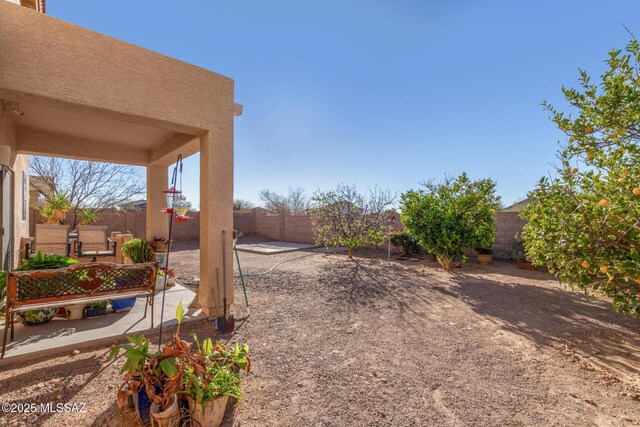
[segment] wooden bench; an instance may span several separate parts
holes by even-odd
[[[158,263],[122,264],[92,262],[73,265],[65,268],[49,270],[17,271],[7,272],[7,292],[5,308],[5,323],[1,358],[4,357],[9,325],[11,329],[11,341],[14,337],[14,314],[26,311],[59,307],[72,303],[77,304],[98,302],[108,299],[121,299],[146,295],[145,309],[143,319],[147,314],[147,308],[151,305],[151,327],[153,327],[153,304]]]

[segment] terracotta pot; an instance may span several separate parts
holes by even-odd
[[[152,405],[150,409],[150,415],[151,425],[154,427],[177,427],[179,424],[180,416],[180,412],[179,408],[178,401],[175,395],[171,397],[173,398],[172,402],[167,409],[163,411],[159,411],[160,407],[157,405]]]
[[[531,264],[532,263],[526,262],[516,262],[517,266],[519,269],[528,270],[536,270],[536,267]]]
[[[198,403],[191,398],[189,398],[189,403],[192,419],[197,422],[202,426],[213,427],[218,427],[222,422],[227,405],[229,400],[228,396],[224,396],[204,402],[204,406]]]
[[[155,244],[155,251],[158,252],[167,252],[169,248],[169,246],[168,242],[157,241]]]
[[[492,255],[490,254],[478,254],[478,261],[479,263],[484,265],[488,265],[492,263]]]

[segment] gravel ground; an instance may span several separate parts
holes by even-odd
[[[320,251],[315,255],[286,262],[267,275],[249,277],[250,316],[238,321],[235,335],[220,338],[248,342],[252,353],[252,374],[247,378],[245,399],[226,416],[224,425],[245,426],[542,426],[635,425],[639,423],[639,321],[616,315],[607,302],[592,302],[581,294],[564,289],[546,273],[519,270],[509,263],[496,263],[486,268],[470,262],[448,274],[431,262],[387,264],[382,252],[369,251],[353,262],[342,255]],[[106,363],[107,348],[94,348],[74,356],[67,354],[0,372],[0,402],[85,402],[85,413],[32,415],[4,414],[0,425],[136,425],[130,413],[118,411],[114,396],[122,380],[118,372],[123,360]],[[268,256],[241,253],[243,271],[255,274],[282,260],[298,257],[302,252]],[[198,266],[198,251],[187,245],[172,258],[180,276],[188,277]],[[213,323],[207,322],[192,327],[200,337],[215,335]],[[241,302],[241,289],[236,286],[236,303]]]

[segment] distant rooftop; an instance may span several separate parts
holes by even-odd
[[[503,212],[519,212],[527,206],[529,205],[530,201],[528,198],[521,201],[515,203],[501,210]]]

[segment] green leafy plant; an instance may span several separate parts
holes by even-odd
[[[179,392],[182,386],[183,370],[178,369],[179,357],[187,357],[191,346],[179,339],[179,327],[172,342],[152,354],[149,349],[150,345],[149,339],[143,336],[127,336],[128,343],[115,345],[111,350],[108,359],[109,361],[113,360],[123,351],[125,361],[120,372],[125,374],[125,379],[130,391],[137,392],[143,388],[154,404],[159,405],[162,410],[166,409],[171,402],[174,395]],[[183,314],[183,309],[180,301],[176,314],[180,324]]]
[[[311,217],[316,243],[328,246],[343,246],[347,248],[349,257],[352,258],[354,250],[366,245],[378,246],[384,242],[384,237],[389,231],[389,227],[386,222],[387,210],[395,200],[389,191],[382,191],[376,188],[366,193],[359,193],[355,186],[339,185],[336,189],[326,192],[316,192],[312,199],[312,207],[309,211]]]
[[[176,310],[176,316],[178,327],[171,341],[156,352],[151,354],[149,340],[143,336],[127,337],[128,343],[115,345],[110,351],[109,360],[116,359],[122,350],[125,360],[120,372],[125,374],[125,381],[132,392],[144,389],[153,402],[162,408],[166,408],[174,396],[188,396],[201,403],[222,396],[232,396],[240,399],[242,395],[240,375],[250,372],[250,360],[248,356],[248,346],[236,344],[235,348],[227,349],[219,341],[214,345],[210,337],[200,343],[195,334],[191,334],[192,343],[181,340],[179,333],[184,314],[181,301]]]
[[[421,248],[417,241],[405,231],[400,232],[396,232],[391,234],[390,238],[393,245],[402,249],[402,256],[406,257],[415,254],[419,253]]]
[[[20,265],[14,270],[19,271],[24,271],[54,269],[64,268],[79,262],[73,258],[56,255],[47,255],[40,251],[35,256],[29,259],[23,259]],[[0,271],[0,293],[1,301],[3,304],[6,296],[7,276],[7,271]],[[38,311],[25,312],[25,315],[36,313]]]
[[[44,205],[39,209],[45,223],[48,224],[63,224],[65,220],[67,212],[71,209],[71,203],[69,195],[63,192],[54,192],[46,197]]]
[[[524,242],[520,236],[517,236],[512,239],[512,257],[516,263],[520,263],[525,262],[526,258],[525,255]]]
[[[190,334],[197,346],[197,362],[185,365],[184,388],[184,393],[203,406],[208,401],[225,396],[233,397],[240,401],[243,394],[241,386],[241,375],[250,373],[249,346],[237,344],[229,350],[220,342],[213,343],[209,337],[200,345],[195,334]]]
[[[500,198],[495,195],[495,182],[490,179],[473,181],[464,173],[456,178],[448,178],[439,183],[429,182],[425,184],[426,190],[408,191],[402,195],[401,219],[407,233],[412,237],[429,253],[433,254],[445,270],[449,270],[455,260],[465,261],[464,248],[490,248],[495,238],[495,214],[500,205]]]
[[[87,304],[86,307],[86,308],[95,309],[106,309],[107,305],[107,302],[105,301],[99,301],[101,302],[96,302]]]
[[[100,219],[100,213],[98,209],[90,208],[83,208],[76,212],[77,217],[76,220],[79,225],[87,225],[96,224]]]
[[[122,247],[122,251],[123,255],[131,259],[135,263],[144,263],[150,261],[152,255],[151,248],[148,241],[139,238],[135,238],[124,243]]]
[[[571,115],[544,103],[554,123],[567,137],[559,150],[555,176],[541,179],[537,186],[529,195],[530,204],[520,214],[527,221],[523,234],[524,244],[528,257],[533,264],[546,267],[558,276],[561,282],[590,294],[608,297],[617,311],[637,315],[640,308],[640,226],[640,101],[640,44],[633,38],[624,51],[612,49],[606,62],[607,66],[598,83],[594,84],[586,71],[580,70],[580,88],[563,88],[563,93],[571,109]]]

